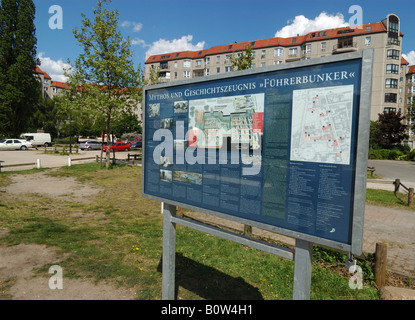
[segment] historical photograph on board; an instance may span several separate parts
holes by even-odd
[[[168,182],[172,182],[172,171],[168,170],[161,169],[160,172],[160,180],[163,181]]]
[[[158,104],[149,104],[149,117],[156,117],[160,116],[160,103],[156,103]]]
[[[174,113],[187,113],[188,109],[188,102],[186,101],[177,101],[175,102],[174,103]]]
[[[225,97],[195,100],[190,101],[189,106],[189,129],[203,132],[205,139],[197,139],[197,147],[202,148],[221,148],[228,138],[232,144],[248,145],[250,150],[260,148],[263,132],[264,98],[264,94],[251,94],[229,97]]]
[[[164,119],[161,119],[161,129],[172,129],[173,127],[173,118],[168,118]]]

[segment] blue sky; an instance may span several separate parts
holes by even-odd
[[[162,0],[155,1],[129,0],[113,0],[110,9],[117,9],[119,13],[119,28],[124,36],[131,38],[135,64],[144,66],[146,53],[158,53],[187,50],[199,50],[218,45],[269,38],[273,37],[277,34],[308,33],[314,28],[320,30],[339,26],[349,22],[355,13],[348,13],[351,6],[356,5],[361,6],[363,23],[378,22],[382,20],[390,13],[394,13],[401,17],[401,30],[404,34],[403,52],[411,64],[415,64],[415,29],[413,23],[415,8],[415,1],[356,0],[352,1],[347,0],[341,1],[321,0],[307,1],[299,0],[290,2],[274,0]],[[69,59],[73,63],[81,50],[71,30],[81,26],[82,13],[91,18],[98,0],[34,0],[36,7],[37,51],[42,63],[41,69],[49,73],[54,80],[64,81],[62,69]],[[49,13],[49,8],[54,5],[59,5],[62,9],[63,25],[62,29],[51,29],[48,22],[53,15]]]

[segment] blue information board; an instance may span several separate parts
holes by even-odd
[[[221,77],[206,77],[201,80],[157,85],[144,88],[144,121],[143,195],[155,199],[206,212],[218,213],[289,231],[289,235],[296,233],[348,245],[352,243],[352,238],[356,159],[357,152],[362,71],[362,58],[296,65],[292,68],[277,68],[260,71],[239,72]]]

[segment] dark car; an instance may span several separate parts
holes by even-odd
[[[130,147],[132,148],[130,149],[141,149],[142,147],[142,140],[140,137],[140,139],[132,143],[131,143]]]
[[[85,149],[90,151],[91,150],[100,150],[102,146],[101,142],[90,140],[88,141],[87,141],[80,143],[80,149],[83,150]]]

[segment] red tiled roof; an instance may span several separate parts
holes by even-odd
[[[401,65],[409,65],[409,63],[403,56],[401,59]]]
[[[359,35],[386,32],[387,30],[382,22],[377,22],[363,25],[355,28],[347,27],[325,30],[311,32],[305,35],[301,36],[286,38],[272,38],[238,43],[216,46],[208,49],[196,51],[186,51],[162,54],[150,56],[146,61],[145,64],[157,62],[183,59],[187,58],[191,59],[202,58],[209,55],[228,53],[245,50],[245,46],[250,45],[254,49],[258,49],[270,47],[275,47],[279,46],[284,47],[300,46],[305,43],[309,42],[333,39],[343,36],[350,35]]]
[[[43,74],[44,76],[44,78],[52,80],[51,79],[51,78],[47,73],[43,71],[37,66],[36,69],[35,73],[39,74]]]
[[[68,83],[65,83],[57,81],[51,81],[51,86],[53,87],[57,87],[62,89],[66,89],[70,87],[66,84]]]
[[[411,66],[410,67],[408,73],[409,74],[414,74],[415,72],[415,65]]]

